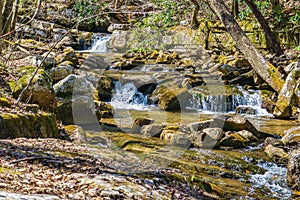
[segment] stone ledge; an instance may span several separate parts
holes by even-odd
[[[39,138],[58,137],[58,131],[56,123],[56,118],[55,114],[48,113],[34,114],[19,114],[5,113],[0,115],[0,139],[13,138],[23,137],[32,138]]]

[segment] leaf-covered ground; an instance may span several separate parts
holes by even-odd
[[[205,192],[196,187],[192,187],[181,181],[168,178],[171,174],[178,173],[178,170],[172,169],[160,169],[155,172],[155,176],[130,173],[123,173],[109,166],[109,159],[100,160],[94,156],[89,155],[88,147],[57,139],[29,139],[19,138],[11,140],[0,140],[0,191],[12,192],[17,194],[44,194],[55,195],[48,197],[60,199],[185,199],[210,199]],[[0,199],[3,196],[1,192]]]

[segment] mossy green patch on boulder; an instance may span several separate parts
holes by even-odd
[[[248,139],[241,135],[237,133],[233,133],[229,134],[227,133],[225,137],[221,140],[221,143],[220,141],[221,146],[225,146],[229,147],[240,148],[246,147],[249,142],[250,142],[249,139]]]
[[[56,100],[54,91],[52,87],[52,80],[48,74],[43,69],[39,69],[37,73],[31,82],[31,84],[24,94],[22,100],[23,101],[28,101],[29,99],[29,103],[32,103],[37,104],[43,109],[47,111],[54,111],[56,107]],[[18,98],[18,97],[22,91],[26,86],[32,77],[35,71],[36,71],[36,67],[31,66],[28,66],[20,68],[16,71],[16,76],[20,78],[17,80],[11,80],[9,83],[12,93],[14,98]]]
[[[15,114],[7,113],[5,114],[0,114],[0,138],[4,139],[7,138],[28,137],[29,138],[38,138],[57,137],[58,131],[56,121],[56,116],[50,113],[32,114]]]

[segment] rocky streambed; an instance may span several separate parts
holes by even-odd
[[[18,198],[81,199],[85,198],[96,199],[258,199],[289,199],[297,196],[297,192],[293,192],[292,188],[297,190],[297,156],[297,120],[276,120],[267,111],[271,112],[275,105],[271,103],[273,92],[251,69],[248,62],[238,56],[233,60],[217,63],[205,54],[199,59],[200,49],[182,55],[174,52],[154,51],[148,54],[127,53],[123,54],[109,53],[95,54],[91,53],[75,52],[70,46],[59,53],[49,56],[33,81],[30,90],[24,95],[24,99],[32,104],[24,105],[21,113],[8,103],[11,99],[1,94],[1,107],[0,114],[1,132],[13,137],[53,137],[61,139],[20,139],[1,140],[1,174],[1,198],[10,198],[20,192]],[[19,79],[6,81],[14,98],[18,97],[36,68],[30,66],[17,69],[15,74]],[[21,61],[30,65],[41,60],[43,57],[27,57]],[[38,109],[48,112],[55,112],[57,120],[42,112]],[[44,117],[44,123],[39,124],[38,116]],[[54,126],[56,120],[60,123],[59,131]],[[13,126],[13,119],[17,118],[17,126]]]

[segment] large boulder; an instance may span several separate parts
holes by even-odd
[[[192,133],[193,134],[203,130],[203,129],[208,128],[209,128],[211,124],[214,121],[212,120],[204,120],[206,121],[194,122],[193,122],[187,125],[188,131],[187,129],[188,133]]]
[[[300,69],[298,68],[293,69],[288,75],[282,88],[279,94],[277,102],[273,113],[275,117],[280,118],[290,118],[292,115],[292,106],[296,104],[294,102],[296,95],[295,97],[295,93],[294,89],[296,88],[297,80],[300,76]]]
[[[213,119],[216,126],[218,125],[222,125],[223,123],[223,130],[226,131],[239,131],[246,130],[254,134],[255,137],[260,138],[265,136],[263,133],[259,132],[256,128],[249,120],[242,116],[234,116],[230,117],[226,118],[228,119],[215,118]]]
[[[60,81],[53,86],[55,93],[57,97],[65,97],[63,98],[80,95],[92,97],[96,100],[98,100],[98,92],[94,85],[83,76],[73,75],[75,74],[70,74],[70,75]]]
[[[164,110],[168,111],[172,111],[185,110],[187,105],[189,104],[189,100],[193,97],[192,96],[189,92],[188,79],[183,79],[181,80],[175,80],[167,84],[159,85],[155,90],[151,96],[151,100],[154,102],[158,102],[159,107]]]
[[[43,69],[39,69],[37,73],[32,80],[31,84],[24,94],[21,100],[24,101],[29,101],[29,103],[38,104],[43,110],[50,111],[54,111],[56,107],[56,100],[54,91],[52,85],[52,81],[50,77]],[[9,84],[14,98],[18,98],[20,94],[32,77],[37,68],[32,66],[28,66],[17,69],[16,75],[20,79],[10,81]]]
[[[135,85],[139,92],[143,93],[144,95],[151,94],[155,89],[157,85],[157,82],[155,78],[151,75],[147,75],[133,76],[123,75],[120,80],[121,84],[124,85],[128,83],[131,83]]]
[[[288,186],[295,190],[300,190],[300,184],[299,180],[300,174],[300,150],[298,149],[297,149],[290,152],[288,157],[289,159],[287,167],[287,180]]]

